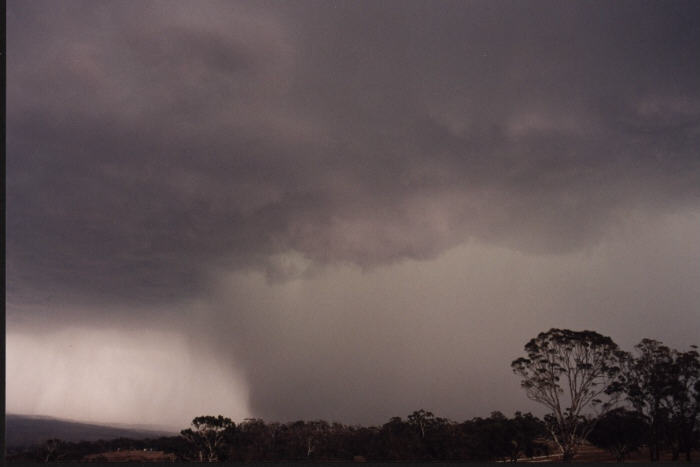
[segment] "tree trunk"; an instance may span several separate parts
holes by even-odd
[[[693,437],[694,431],[692,425],[689,430],[684,431],[682,438],[683,443],[680,447],[681,452],[685,453],[686,461],[691,462],[691,453],[693,446]]]
[[[655,440],[654,442],[650,443],[649,449],[650,455],[650,460],[651,462],[655,462],[659,461],[660,457],[659,448],[658,444]]]
[[[572,462],[573,459],[575,455],[575,450],[567,446],[563,451],[562,454],[562,462],[568,463]]]

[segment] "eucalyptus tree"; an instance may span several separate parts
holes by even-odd
[[[45,440],[44,447],[44,462],[56,461],[60,459],[65,456],[64,452],[66,444],[63,440],[56,438]]]
[[[651,462],[660,460],[660,453],[665,443],[670,444],[674,460],[678,459],[680,451],[685,452],[688,460],[694,444],[698,416],[700,412],[700,357],[694,345],[688,352],[681,352],[670,348],[659,341],[651,339],[643,339],[635,348],[635,353],[628,359],[615,389],[623,394],[634,409],[646,420],[649,454]]]
[[[212,416],[202,416],[194,418],[191,423],[192,427],[181,431],[181,436],[191,443],[196,451],[198,462],[214,462],[219,461],[225,444],[227,440],[233,433],[235,429],[235,424],[231,419],[219,415],[218,417]]]
[[[689,351],[684,352],[674,351],[672,388],[669,407],[673,426],[673,432],[675,436],[676,447],[673,454],[674,460],[678,459],[679,452],[684,452],[687,461],[691,461],[691,453],[697,442],[698,417],[700,416],[700,355],[697,350],[697,346],[692,345]]]
[[[554,328],[539,334],[525,345],[527,356],[514,360],[511,365],[514,372],[522,378],[521,384],[528,398],[546,406],[551,412],[545,419],[548,431],[561,453],[563,462],[570,462],[594,425],[596,419],[588,413],[595,408],[600,413],[607,411],[614,403],[614,396],[609,395],[611,386],[618,376],[626,356],[610,338],[593,331],[576,331]]]
[[[637,412],[645,418],[648,427],[647,444],[651,461],[659,461],[662,444],[662,438],[667,432],[669,417],[668,404],[674,387],[673,364],[673,354],[670,348],[655,340],[649,339],[643,339],[635,348],[635,354],[628,359],[615,389],[625,395],[627,400]]]

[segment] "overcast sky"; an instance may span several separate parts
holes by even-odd
[[[491,1],[61,1],[9,0],[7,6],[7,176],[6,211],[7,410],[87,420],[183,426],[204,413],[282,421],[318,418],[371,425],[423,408],[459,421],[495,411],[540,410],[526,398],[509,366],[531,337],[552,327],[598,330],[628,350],[646,336],[681,349],[700,341],[700,2]]]

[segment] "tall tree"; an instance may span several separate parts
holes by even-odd
[[[594,421],[586,411],[594,406],[606,411],[612,404],[612,400],[604,404],[601,399],[619,374],[625,355],[610,338],[593,331],[575,331],[554,328],[539,334],[525,345],[526,356],[513,361],[511,365],[514,373],[522,377],[522,386],[525,390],[528,398],[544,405],[551,411],[550,416],[545,419],[549,433],[561,452],[563,462],[570,462],[576,454],[582,442],[593,427]]]
[[[220,460],[225,441],[235,431],[235,423],[230,419],[219,415],[218,417],[212,416],[202,416],[194,418],[191,424],[192,428],[181,431],[181,436],[190,442],[196,450],[199,462],[215,462]]]
[[[433,413],[429,411],[425,411],[423,408],[419,410],[415,411],[410,415],[408,417],[408,422],[411,426],[415,427],[421,438],[425,438],[426,432],[435,422],[436,420]]]
[[[671,418],[671,429],[673,449],[673,459],[678,460],[680,452],[685,452],[687,462],[691,460],[691,452],[695,444],[697,431],[696,430],[698,418],[700,414],[700,358],[696,346],[692,346],[688,352],[672,351],[673,359],[673,368],[671,372],[671,387],[668,405]]]
[[[663,440],[669,419],[669,400],[674,389],[674,378],[673,354],[670,348],[655,340],[649,339],[643,339],[635,348],[635,355],[629,356],[624,365],[624,371],[621,372],[613,390],[624,393],[628,401],[636,411],[646,419],[648,428],[647,443],[651,462],[659,460]]]

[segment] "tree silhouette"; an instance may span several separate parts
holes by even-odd
[[[700,413],[700,357],[695,346],[691,346],[691,350],[686,352],[673,351],[673,366],[670,398],[669,403],[673,440],[673,459],[678,460],[679,452],[685,452],[687,461],[691,461],[691,452],[695,444],[697,420]]]
[[[625,363],[624,371],[620,375],[614,390],[623,392],[634,409],[646,419],[648,428],[647,441],[651,461],[659,461],[662,439],[665,433],[669,415],[668,400],[673,390],[673,358],[671,350],[658,341],[650,339],[644,339],[635,347],[637,355],[629,357]]]
[[[514,360],[511,365],[514,372],[523,378],[521,384],[526,391],[527,397],[546,406],[552,412],[546,419],[548,431],[561,452],[563,462],[570,462],[593,425],[593,421],[584,410],[597,406],[606,411],[613,402],[602,404],[601,398],[620,372],[620,365],[626,356],[610,338],[593,331],[573,331],[554,328],[540,334],[525,345],[527,357]]]
[[[647,431],[647,442],[651,462],[658,461],[664,444],[669,444],[672,450],[673,459],[678,460],[680,452],[685,452],[687,461],[691,456],[691,451],[695,444],[697,419],[700,412],[700,357],[695,346],[691,346],[691,350],[686,352],[674,350],[653,339],[643,339],[635,348],[635,354],[629,357],[614,389],[624,394],[631,405],[646,421]]]
[[[65,453],[61,452],[65,449],[65,442],[59,439],[54,438],[47,440],[44,444],[44,462],[56,461],[63,457]]]
[[[218,417],[212,416],[202,416],[194,418],[191,424],[194,429],[190,428],[181,431],[181,436],[191,443],[196,451],[199,462],[216,462],[220,459],[224,442],[228,436],[234,432],[235,426],[231,419],[219,415]]]
[[[639,413],[622,408],[618,408],[607,413],[600,417],[594,428],[589,435],[588,440],[596,446],[610,451],[615,456],[618,462],[623,462],[630,454],[638,449],[645,442],[647,429],[645,419]]]

